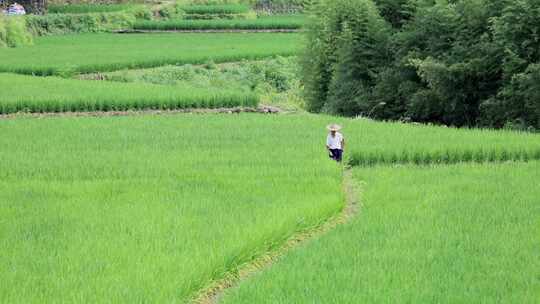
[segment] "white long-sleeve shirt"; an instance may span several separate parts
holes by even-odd
[[[341,150],[343,149],[342,145],[343,137],[342,133],[336,132],[335,136],[332,136],[332,134],[328,134],[327,141],[327,147],[328,145],[330,149],[337,149]]]

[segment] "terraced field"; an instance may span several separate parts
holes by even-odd
[[[294,232],[313,227],[344,207],[340,190],[341,172],[312,141],[311,136],[300,139],[290,137],[289,130],[308,131],[301,119],[264,118],[258,115],[224,116],[184,116],[155,117],[18,119],[0,121],[2,166],[0,172],[0,249],[1,268],[0,303],[70,302],[184,302],[214,280],[282,242]]]
[[[38,37],[34,46],[22,47],[11,49],[1,49],[0,54],[0,72],[9,72],[36,75],[63,75],[77,73],[87,73],[120,70],[126,68],[139,68],[154,67],[166,65],[195,64],[205,63],[210,61],[221,62],[246,60],[270,57],[277,55],[285,56],[296,55],[301,47],[299,34],[289,33],[284,34],[266,33],[236,34],[232,33],[222,34],[211,33],[205,34],[181,34],[165,33],[163,34],[139,34],[135,35],[105,34],[89,34],[54,36]]]
[[[236,107],[240,106],[256,107],[258,103],[258,97],[253,94],[231,90],[216,90],[183,86],[170,86],[147,84],[136,84],[100,81],[88,81],[65,79],[54,77],[37,77],[0,73],[0,84],[4,89],[0,91],[0,114],[23,112],[41,113],[48,112],[117,111],[155,109],[167,110],[174,109],[198,108]]]
[[[240,115],[152,116],[106,118],[0,119],[2,169],[0,173],[0,212],[6,215],[0,223],[0,260],[6,261],[0,271],[4,284],[0,288],[0,302],[36,303],[46,301],[187,302],[216,280],[236,272],[244,264],[278,246],[296,232],[317,226],[343,209],[342,168],[328,160],[324,148],[325,125],[336,118],[328,116],[302,115],[266,116],[244,114]],[[370,266],[358,257],[349,261],[350,255],[371,256],[381,263],[393,256],[400,244],[411,259],[424,248],[432,248],[430,256],[444,252],[446,246],[463,243],[454,253],[500,251],[491,261],[503,263],[502,272],[519,277],[508,286],[522,288],[522,282],[529,282],[530,272],[523,277],[507,269],[521,270],[522,264],[510,264],[507,256],[522,248],[524,261],[535,257],[526,252],[538,239],[522,238],[522,232],[530,228],[535,215],[530,200],[537,195],[531,183],[537,179],[538,162],[525,165],[508,164],[500,169],[443,169],[439,179],[419,169],[404,167],[393,173],[388,168],[358,169],[356,174],[365,184],[365,208],[353,225],[341,228],[330,236],[340,242],[340,233],[346,233],[348,241],[359,233],[359,243],[330,244],[339,253],[306,247],[266,274],[240,290],[230,301],[272,300],[286,302],[284,296],[266,288],[294,279],[320,291],[321,296],[333,296],[337,289],[327,292],[310,279],[310,271],[324,283],[339,282],[331,268],[316,271],[318,264],[302,265],[304,253],[316,256],[323,266],[334,262],[356,273],[356,279],[376,272],[377,263]],[[401,151],[415,141],[419,142],[417,152],[461,146],[497,150],[506,142],[510,152],[539,147],[540,137],[525,133],[459,130],[343,119],[350,143],[348,150],[361,152],[384,147],[389,151]],[[486,236],[500,234],[510,220],[514,227],[502,241],[516,235],[512,248],[497,248],[499,242],[470,245],[484,236],[476,229],[491,229]],[[471,234],[451,229],[471,220],[457,216],[463,211],[471,218],[480,216],[492,196],[502,197],[489,210],[494,214],[470,226]],[[298,292],[292,282],[286,299],[312,302],[315,294]],[[459,268],[431,290],[435,297],[446,280],[450,282],[466,268]],[[508,194],[499,194],[503,176],[511,176]],[[368,247],[373,242],[386,242],[395,232],[393,247]],[[517,208],[495,213],[511,197]],[[473,193],[456,206],[455,195],[466,192]],[[416,294],[418,285],[410,285],[409,298],[425,299]],[[492,189],[476,199],[477,186]],[[355,287],[338,300],[357,296]],[[452,255],[450,251],[441,261],[443,271]],[[325,237],[311,246],[328,247]],[[429,223],[436,229],[416,234]],[[493,176],[482,181],[484,171],[494,171]],[[404,272],[399,282],[410,280],[410,273]],[[461,291],[464,280],[455,283],[454,290]],[[447,239],[434,242],[443,233],[447,233]],[[407,207],[401,208],[398,199],[407,201]],[[421,203],[426,194],[432,203]],[[467,259],[456,259],[456,263],[469,263]],[[482,271],[499,270],[488,265]],[[426,281],[428,274],[417,268]],[[522,299],[535,295],[531,290]],[[381,249],[381,258],[373,253]]]
[[[201,303],[328,303],[536,303],[540,296],[540,227],[539,223],[540,137],[537,133],[452,128],[308,114],[302,110],[303,87],[296,57],[302,52],[303,36],[295,33],[176,33],[120,34],[106,33],[36,37],[34,45],[0,50],[0,303]],[[301,29],[306,21],[304,15],[275,15],[259,18],[252,7],[240,4],[179,6],[170,1],[156,5],[79,5],[51,6],[51,12],[80,18],[59,18],[51,20],[86,20],[84,13],[134,11],[151,14],[137,21],[134,28],[146,31],[264,31]],[[156,110],[233,107],[252,107],[268,102],[275,106],[281,102],[298,113],[281,115],[239,114],[175,114]],[[341,123],[347,141],[343,166],[329,160],[325,145],[327,124]],[[90,112],[97,117],[71,115],[18,115],[24,113]],[[361,191],[361,205],[352,204],[351,191],[356,185]],[[101,111],[132,111],[139,115],[113,117]]]
[[[54,77],[36,77],[4,73],[0,73],[0,86],[4,89],[0,90],[0,114],[7,114],[21,112],[41,113],[48,112],[116,111],[155,109],[167,110],[174,109],[198,108],[236,107],[240,106],[256,107],[258,103],[258,97],[254,94],[224,89],[216,90],[186,86],[169,86],[149,84],[136,84],[101,81],[88,81],[65,79]]]
[[[302,28],[305,22],[305,18],[302,16],[288,15],[276,16],[261,17],[253,20],[247,19],[230,19],[208,20],[178,20],[154,21],[139,21],[134,25],[134,29],[145,30],[231,30],[294,30]]]
[[[354,174],[364,189],[361,213],[354,221],[333,231],[327,235],[292,253],[272,268],[227,293],[220,303],[432,303],[536,303],[540,295],[539,281],[540,257],[537,250],[540,239],[538,199],[540,195],[540,162],[491,165],[464,164],[452,166],[416,167],[412,166],[365,168],[355,169]]]

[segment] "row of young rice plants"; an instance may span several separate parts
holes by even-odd
[[[133,28],[137,30],[236,30],[268,30],[287,29],[291,30],[296,29],[301,29],[305,22],[303,15],[276,15],[272,16],[261,17],[257,19],[228,19],[206,20],[177,20],[173,19],[162,21],[158,21],[140,20],[135,23]]]
[[[50,77],[38,77],[5,73],[0,73],[0,114],[23,112],[41,113],[48,112],[116,111],[153,109],[217,108],[222,107],[256,107],[258,103],[258,98],[254,93],[224,90],[216,90],[184,86],[174,86],[96,81],[88,81]]]
[[[218,4],[214,5],[181,5],[177,8],[186,14],[191,14],[202,15],[206,14],[210,15],[221,14],[241,14],[246,13],[250,11],[249,5],[241,4]]]
[[[352,123],[350,136],[351,146],[347,161],[351,166],[366,166],[396,164],[414,164],[418,165],[441,164],[453,164],[463,162],[475,162],[479,163],[490,162],[521,161],[540,160],[540,136],[534,133],[510,131],[504,130],[495,131],[486,129],[468,129],[445,128],[434,126],[415,125],[400,123],[383,123],[366,120],[362,125]],[[400,133],[392,133],[391,129],[400,129]],[[372,132],[375,128],[379,132]],[[379,136],[382,132],[385,136]]]
[[[299,34],[291,33],[161,33],[157,34],[89,34],[37,37],[33,46],[10,49],[0,49],[0,72],[8,72],[37,75],[69,75],[75,73],[87,73],[119,70],[133,68],[146,68],[166,65],[197,64],[204,63],[212,60],[217,63],[222,62],[262,59],[278,55],[283,56],[297,55],[301,46]]]
[[[362,183],[363,195],[360,215],[349,224],[342,226],[323,237],[293,252],[270,269],[226,293],[222,303],[500,303],[536,303],[540,297],[540,283],[538,279],[540,233],[538,199],[540,195],[540,162],[479,165],[467,164],[451,166],[416,167],[412,166],[364,168],[354,170],[357,181]]]
[[[48,13],[57,14],[81,14],[92,13],[111,12],[115,12],[128,10],[133,8],[135,5],[126,3],[122,4],[92,4],[72,4],[64,5],[54,4],[48,5],[47,10]]]
[[[366,166],[396,164],[452,164],[462,162],[495,162],[540,160],[540,135],[536,133],[522,132],[503,130],[447,128],[438,126],[418,125],[395,122],[379,122],[361,118],[355,119],[336,118],[329,116],[308,116],[313,122],[323,120],[328,123],[336,122],[342,125],[346,140],[345,157],[348,164],[354,166]]]
[[[81,303],[184,303],[212,281],[281,243],[294,232],[312,227],[336,213],[343,207],[340,168],[321,154],[318,140],[321,134],[300,117],[241,115],[197,115],[88,118],[0,119],[0,235],[0,278],[0,303],[19,303],[76,302]]]

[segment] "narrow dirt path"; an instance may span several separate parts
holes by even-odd
[[[345,169],[343,175],[343,190],[345,194],[346,203],[342,211],[319,226],[309,230],[298,233],[289,238],[287,242],[277,249],[257,258],[257,259],[240,267],[236,273],[231,273],[224,278],[215,282],[210,286],[204,290],[196,297],[191,302],[195,304],[213,304],[218,303],[226,289],[237,287],[242,282],[248,280],[254,275],[266,270],[283,257],[290,251],[309,242],[325,234],[340,225],[347,223],[358,213],[360,205],[359,195],[360,193],[359,185],[353,180],[351,169]]]

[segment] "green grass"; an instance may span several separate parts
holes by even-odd
[[[111,71],[129,68],[143,68],[161,66],[170,64],[177,65],[190,63],[195,64],[205,63],[211,60],[216,62],[239,61],[245,59],[259,59],[279,55],[286,56],[298,54],[301,46],[300,35],[292,34],[259,33],[255,34],[216,33],[210,34],[177,34],[165,33],[163,34],[91,34],[39,37],[35,41],[35,45],[31,47],[19,47],[15,49],[0,49],[0,72],[10,72],[26,74],[47,75],[71,73],[75,72],[83,73]]]
[[[285,57],[277,56],[276,58],[254,61],[245,61],[217,64],[168,66],[148,69],[124,70],[106,73],[80,75],[81,79],[104,79],[112,81],[149,83],[180,86],[186,86],[204,89],[223,90],[233,90],[250,94],[257,94],[260,98],[260,102],[266,105],[273,105],[285,110],[293,110],[302,111],[303,94],[298,77],[297,57]]]
[[[220,20],[178,20],[154,21],[148,21],[142,20],[135,23],[134,29],[145,30],[232,30],[236,29],[243,30],[254,30],[277,29],[300,29],[304,23],[304,19],[302,16],[288,15],[283,15],[279,16],[274,16],[262,17],[252,20],[228,20],[224,19]]]
[[[254,115],[183,115],[104,118],[64,118],[0,120],[0,156],[2,160],[0,174],[0,278],[0,303],[88,302],[133,303],[182,303],[216,278],[283,242],[292,233],[312,226],[339,211],[343,204],[340,169],[320,152],[312,136],[292,137],[290,131],[314,134],[302,119]]]
[[[208,14],[241,14],[250,12],[250,8],[248,5],[240,4],[222,4],[220,5],[185,5],[179,6],[179,9],[188,14],[195,14],[199,15]]]
[[[129,10],[135,6],[131,4],[70,4],[68,5],[49,5],[47,9],[48,13],[52,13],[54,14],[59,13],[66,14],[64,13],[75,14],[93,13],[110,12],[115,12]]]
[[[536,303],[540,297],[540,255],[538,248],[540,233],[538,199],[540,195],[540,162],[528,163],[513,163],[498,165],[468,165],[422,168],[414,167],[357,169],[354,174],[363,184],[362,208],[359,216],[352,222],[294,252],[267,271],[241,284],[239,288],[229,291],[221,303],[521,303]]]
[[[235,91],[226,89],[218,90],[188,86],[169,86],[149,84],[120,83],[116,82],[75,80],[52,77],[37,77],[21,75],[0,73],[0,114],[20,112],[59,112],[100,111],[157,109],[209,108],[247,106],[255,107],[259,101],[254,93]]]

